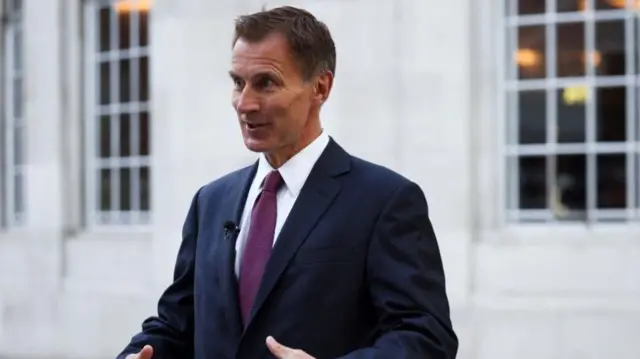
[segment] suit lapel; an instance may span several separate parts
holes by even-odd
[[[261,285],[255,299],[248,327],[270,293],[287,266],[316,224],[327,210],[341,189],[341,182],[337,177],[349,171],[350,163],[350,156],[336,143],[331,139],[327,147],[314,166],[285,222],[276,242],[265,270]]]
[[[221,260],[222,271],[221,280],[222,292],[229,306],[229,310],[225,312],[229,321],[229,327],[233,332],[235,337],[240,338],[243,330],[242,325],[237,293],[237,280],[235,272],[235,266],[236,252],[235,248],[237,233],[226,233],[221,227],[219,235],[222,240],[221,245],[221,249],[222,256]],[[246,168],[239,173],[240,177],[234,186],[224,198],[220,207],[224,213],[223,220],[227,220],[237,224],[240,223],[245,202],[254,176],[258,167],[256,162],[253,166]]]

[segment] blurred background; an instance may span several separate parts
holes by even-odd
[[[0,62],[0,358],[113,358],[140,327],[141,320],[154,313],[157,297],[170,281],[183,221],[192,195],[202,185],[257,158],[245,149],[230,101],[232,84],[228,76],[233,20],[237,15],[285,4],[306,8],[330,26],[339,52],[335,88],[322,114],[325,129],[352,154],[386,165],[418,182],[426,193],[445,264],[454,324],[460,338],[460,359],[639,359],[640,351],[640,0],[154,0],[2,0]]]

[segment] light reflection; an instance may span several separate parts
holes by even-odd
[[[578,4],[578,11],[586,11],[587,7],[587,1],[589,0],[580,0]]]
[[[606,0],[607,3],[611,6],[616,8],[623,9],[627,7],[627,0]],[[630,7],[633,9],[640,9],[640,0],[635,0],[635,4],[634,1],[630,1],[631,5]]]
[[[589,92],[587,86],[575,86],[573,87],[568,87],[564,89],[562,94],[563,102],[568,105],[575,105],[584,104],[588,99]]]
[[[152,0],[117,0],[113,6],[115,11],[119,13],[138,12],[148,12],[151,8],[152,4]]]
[[[596,67],[597,67],[601,64],[602,58],[602,56],[600,52],[598,51],[594,51],[592,54],[591,58],[592,64]]]
[[[542,61],[542,54],[539,52],[532,49],[528,49],[524,48],[517,51],[515,55],[515,59],[518,65],[522,67],[532,67],[539,66]]]
[[[535,67],[540,65],[542,61],[542,56],[541,52],[531,49],[524,48],[518,50],[515,54],[515,60],[517,64],[521,67]],[[602,54],[598,51],[593,51],[590,56],[586,53],[583,54],[583,60],[587,63],[590,59],[593,66],[597,67],[601,64],[602,60]]]

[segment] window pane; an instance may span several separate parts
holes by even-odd
[[[144,102],[149,100],[149,61],[147,56],[143,56],[145,57],[140,58],[140,76],[139,85],[140,93],[139,97],[140,101]]]
[[[574,87],[562,89],[557,91],[557,103],[558,109],[557,118],[558,122],[557,131],[557,141],[560,143],[580,143],[585,142],[586,134],[586,96],[588,89],[585,87]]]
[[[103,105],[109,104],[111,98],[110,93],[111,86],[110,85],[110,62],[103,62],[99,64],[100,77],[99,80],[99,89],[100,104]]]
[[[99,51],[104,52],[110,50],[111,32],[111,11],[109,7],[99,9],[99,36],[98,45]]]
[[[533,156],[529,157],[520,157],[519,162],[519,205],[520,209],[543,209],[547,207],[547,173],[546,158],[543,156]]]
[[[558,219],[576,219],[576,214],[569,213],[577,211],[582,212],[586,210],[586,192],[587,188],[586,183],[586,155],[559,155],[556,159],[556,178],[554,192],[552,199],[552,207]],[[585,217],[583,212],[581,217]]]
[[[122,49],[129,49],[131,46],[130,37],[131,39],[131,19],[130,12],[126,11],[117,12],[118,19],[119,43],[119,47],[122,51]]]
[[[11,0],[11,10],[15,12],[20,12],[22,9],[22,1],[20,0]]]
[[[519,78],[524,79],[544,78],[546,75],[546,49],[545,26],[525,26],[518,28],[518,48],[514,55],[519,71]]]
[[[13,81],[13,86],[12,90],[13,96],[13,106],[14,118],[21,118],[23,113],[23,108],[22,85],[22,78],[15,78]]]
[[[542,143],[546,143],[546,92],[543,90],[535,90],[533,91],[521,91],[519,98],[519,143],[523,144]]]
[[[597,140],[600,142],[617,142],[626,140],[626,89],[623,87],[616,87],[612,88],[599,88],[596,90],[597,110]]]
[[[14,53],[13,60],[13,67],[16,71],[20,71],[22,69],[23,61],[23,39],[22,32],[19,27],[15,27],[13,43],[13,49]]]
[[[120,168],[120,211],[131,211],[131,169],[127,168]]]
[[[587,0],[557,0],[557,12],[573,12],[582,11],[586,10],[587,4]]]
[[[140,123],[139,136],[140,134],[139,142],[140,146],[139,153],[142,157],[150,154],[150,116],[148,112],[141,112],[139,119]]]
[[[151,187],[150,178],[150,169],[147,167],[141,167],[140,170],[140,209],[147,212],[150,208],[150,200],[151,202],[150,193],[150,185]]]
[[[607,10],[624,9],[626,0],[594,0],[595,4],[595,8],[598,10]]]
[[[131,101],[131,67],[129,59],[121,59],[119,63],[119,67],[120,75],[119,80],[120,102],[126,103]]]
[[[518,15],[524,15],[537,14],[544,13],[546,8],[546,0],[518,0]]]
[[[636,74],[640,74],[640,16],[633,18],[634,28],[634,33],[636,37],[636,44],[635,48],[636,50],[634,55],[635,61],[635,72]],[[640,10],[640,1],[638,1],[638,7]]]
[[[597,156],[597,208],[603,208],[610,209],[614,208],[619,209],[626,208],[627,204],[627,183],[626,154],[601,154]]]
[[[143,47],[148,45],[149,43],[149,36],[148,32],[149,20],[149,14],[146,10],[145,12],[140,12],[139,15],[139,45]]]
[[[635,137],[636,141],[640,141],[640,83],[639,85],[635,87],[635,108],[636,120],[635,118],[636,130]],[[638,175],[638,180],[640,183],[640,172]]]
[[[596,51],[595,61],[597,74],[605,76],[618,75],[624,75],[626,71],[625,32],[625,24],[624,20],[617,20],[615,21],[604,21],[596,22]]]
[[[119,129],[120,137],[119,135],[120,151],[120,157],[127,157],[131,156],[131,119],[129,114],[121,114],[120,117]]]
[[[99,155],[100,157],[105,158],[110,157],[111,137],[110,133],[111,131],[110,120],[110,116],[101,116],[99,120],[100,131],[98,136],[100,140]]]
[[[100,200],[98,209],[103,211],[107,211],[111,210],[111,193],[112,189],[111,184],[111,169],[100,169],[99,190]]]
[[[24,178],[21,173],[17,173],[14,177],[14,211],[18,214],[23,213],[25,208],[24,203],[24,189],[25,187],[23,182]]]
[[[634,156],[635,160],[634,168],[635,190],[635,206],[640,209],[640,154],[636,153]]]
[[[584,76],[585,72],[585,62],[586,58],[585,47],[585,27],[582,21],[577,23],[564,23],[556,25],[557,37],[557,42],[556,46],[557,54],[557,77],[573,77]]]
[[[14,150],[14,165],[20,165],[24,163],[24,156],[23,152],[25,147],[24,140],[24,128],[21,126],[16,126],[14,129],[14,136],[13,141],[14,147],[13,152]]]

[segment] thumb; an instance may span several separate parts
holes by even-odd
[[[285,356],[293,351],[293,349],[287,347],[277,342],[272,336],[268,336],[266,340],[267,347],[268,347],[272,354],[273,354],[279,359],[285,358]]]
[[[138,353],[138,359],[152,359],[153,353],[153,347],[149,345],[145,345],[142,350]]]

